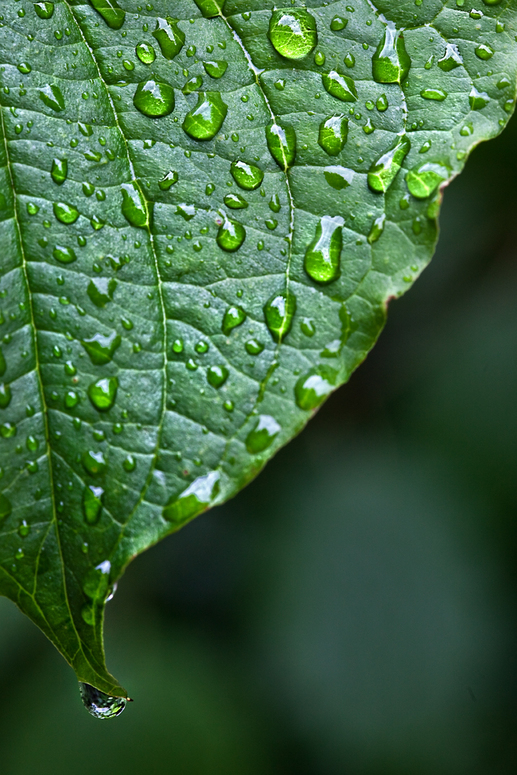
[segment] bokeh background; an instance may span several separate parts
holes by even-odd
[[[364,366],[323,407],[304,432],[275,458],[262,475],[233,501],[201,517],[133,562],[107,612],[107,663],[136,699],[120,718],[98,722],[84,712],[72,671],[36,628],[6,599],[0,599],[0,770],[3,775],[85,775],[94,772],[127,775],[511,775],[517,771],[517,576],[516,572],[517,430],[517,123],[515,118],[501,137],[476,149],[464,173],[445,193],[439,249],[431,265],[408,295],[391,304],[387,328]]]

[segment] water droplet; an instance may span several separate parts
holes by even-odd
[[[79,401],[79,397],[76,392],[72,390],[68,390],[65,394],[64,402],[67,409],[72,409],[77,405]]]
[[[111,564],[108,559],[95,567],[88,570],[83,581],[82,588],[85,595],[96,602],[104,602],[108,592],[109,584],[109,576],[111,569]]]
[[[405,158],[409,151],[411,146],[409,138],[404,134],[398,136],[393,146],[376,161],[369,170],[368,177],[368,184],[371,190],[378,193],[384,193],[389,189],[400,169]]]
[[[22,520],[21,524],[19,526],[18,531],[19,535],[23,538],[27,537],[30,533],[31,529],[30,525],[28,524],[26,520]]]
[[[266,139],[269,151],[282,170],[286,171],[294,163],[296,155],[296,134],[294,128],[289,125],[283,125],[276,121],[272,121],[266,128]]]
[[[354,81],[348,76],[341,74],[334,70],[322,76],[322,80],[324,87],[329,94],[345,102],[355,102],[357,99],[357,93]]]
[[[324,168],[324,176],[327,183],[336,190],[342,190],[350,186],[353,180],[354,174],[353,170],[340,166],[329,166]]]
[[[450,170],[447,165],[440,163],[426,162],[411,169],[406,176],[406,183],[411,194],[418,199],[424,199],[430,196],[443,181],[447,180],[450,174]]]
[[[46,1],[47,2],[38,2],[34,3],[34,8],[36,13],[40,18],[45,19],[50,19],[54,12],[54,3]]]
[[[369,244],[371,245],[379,240],[384,230],[385,226],[386,217],[385,213],[383,213],[374,220],[367,239]]]
[[[121,185],[122,196],[123,198],[121,207],[122,213],[128,222],[133,226],[139,228],[145,228],[149,225],[148,212],[144,199],[140,191],[133,182]]]
[[[484,108],[488,105],[490,100],[489,95],[485,92],[480,92],[473,86],[469,95],[469,103],[472,110],[480,110]]]
[[[61,91],[57,85],[48,85],[39,90],[39,96],[42,102],[49,108],[57,112],[65,111],[65,102]]]
[[[345,220],[339,216],[323,216],[317,226],[314,240],[307,248],[305,255],[304,266],[307,273],[314,281],[324,284],[335,281],[340,275],[340,259],[342,247],[342,228]]]
[[[226,61],[222,60],[220,61],[207,61],[203,63],[204,68],[207,74],[214,79],[218,79],[222,77],[225,73],[229,64]]]
[[[52,163],[51,172],[51,176],[54,182],[58,185],[60,185],[64,183],[67,177],[68,171],[68,164],[66,159],[55,158]]]
[[[195,75],[186,81],[182,90],[183,95],[187,95],[199,90],[203,84],[203,80],[201,75]]]
[[[206,18],[212,18],[219,15],[222,11],[225,0],[195,0],[195,2],[202,14]]]
[[[171,170],[165,175],[163,179],[158,182],[159,188],[163,191],[169,190],[178,180],[179,178],[177,171]]]
[[[222,324],[222,330],[225,335],[229,335],[233,329],[241,325],[246,318],[246,313],[240,306],[232,306],[225,311]]]
[[[0,409],[6,409],[9,405],[12,397],[11,390],[10,386],[2,383],[0,385]]]
[[[447,43],[445,52],[442,58],[438,60],[438,67],[445,72],[449,72],[463,64],[463,60],[457,46],[454,44]]]
[[[143,114],[148,117],[155,118],[166,116],[172,112],[175,106],[174,89],[168,83],[152,79],[139,83],[134,94],[133,102],[136,108]]]
[[[484,44],[480,44],[480,45],[476,47],[475,52],[476,56],[480,59],[486,61],[490,59],[494,54],[494,50],[488,45]]]
[[[213,471],[203,476],[198,478],[185,490],[177,497],[171,498],[163,510],[163,518],[169,521],[181,524],[192,518],[207,508],[216,496],[219,490],[219,483],[220,475],[218,471]]]
[[[135,50],[138,58],[142,63],[148,65],[154,62],[156,56],[154,48],[152,45],[144,41],[138,43]]]
[[[378,98],[376,102],[376,107],[379,112],[383,112],[386,111],[389,106],[389,104],[387,98],[385,94],[381,94]]]
[[[353,54],[349,52],[344,58],[344,62],[347,67],[351,68],[355,66],[355,58]]]
[[[56,246],[53,251],[53,257],[61,263],[68,264],[74,262],[77,258],[76,254],[72,248],[61,246]]]
[[[335,15],[331,21],[330,26],[331,31],[341,31],[346,27],[348,23],[348,19]]]
[[[388,84],[393,83],[401,84],[406,78],[410,70],[411,62],[405,47],[404,36],[402,32],[398,33],[393,23],[388,23],[383,36],[372,59],[372,73],[375,81]]]
[[[264,349],[264,344],[256,339],[249,339],[245,344],[245,348],[248,354],[253,355],[257,355],[261,353]]]
[[[39,211],[39,206],[34,203],[30,202],[28,202],[26,207],[27,211],[27,213],[31,216],[36,215]]]
[[[318,142],[321,148],[330,156],[337,156],[341,151],[346,143],[348,135],[348,128],[349,120],[342,114],[337,114],[327,118],[320,124],[319,131]]]
[[[248,203],[243,197],[238,194],[229,194],[224,196],[224,201],[225,205],[232,209],[243,209],[248,207]]]
[[[316,330],[314,322],[312,319],[305,317],[300,322],[300,328],[302,332],[305,336],[310,337],[314,336]]]
[[[266,323],[273,339],[277,343],[282,341],[290,331],[296,309],[296,297],[291,291],[284,291],[271,297],[263,307]]]
[[[243,243],[246,237],[246,230],[240,223],[232,219],[226,218],[219,228],[216,238],[216,241],[220,248],[228,252],[233,252],[239,249]]]
[[[109,302],[112,301],[114,292],[117,286],[117,281],[113,278],[95,278],[90,281],[87,289],[87,293],[90,299],[97,307],[102,308]]]
[[[200,92],[198,98],[198,102],[194,109],[187,113],[182,125],[185,132],[191,137],[196,140],[209,140],[213,139],[222,126],[227,113],[228,108],[218,92]]]
[[[321,67],[325,64],[326,58],[325,54],[323,52],[319,51],[315,53],[314,60],[314,61],[316,65]]]
[[[105,365],[111,361],[115,352],[121,343],[121,337],[115,331],[110,334],[104,335],[99,333],[88,339],[82,340],[82,344],[89,356],[93,364],[98,365]]]
[[[336,385],[338,374],[334,369],[324,365],[321,365],[309,370],[306,374],[299,378],[295,386],[295,399],[299,408],[303,410],[312,410],[318,407],[332,391]]]
[[[111,29],[117,30],[121,28],[125,19],[125,11],[121,9],[116,0],[88,0],[92,6],[100,15]]]
[[[81,458],[83,466],[88,473],[93,476],[97,476],[105,473],[107,465],[102,451],[94,451],[90,450],[84,452]]]
[[[88,390],[88,395],[93,406],[98,410],[104,412],[112,408],[115,402],[118,386],[118,379],[115,377],[109,377],[107,378],[102,378],[89,385]]]
[[[7,364],[1,348],[0,349],[0,376],[3,376],[5,373],[7,368]]]
[[[100,517],[102,506],[102,498],[104,494],[103,488],[91,485],[84,488],[82,496],[82,502],[84,517],[85,520],[88,524],[93,525],[97,523]]]
[[[185,42],[185,33],[178,27],[177,22],[168,16],[166,19],[160,18],[157,19],[156,28],[152,34],[159,44],[162,54],[166,59],[171,60],[179,53]]]
[[[207,369],[207,380],[210,385],[215,388],[220,388],[226,381],[229,375],[228,369],[224,366],[213,365]]]
[[[113,718],[120,715],[126,707],[126,699],[118,697],[111,696],[95,688],[89,684],[80,682],[79,686],[82,700],[85,707],[92,716],[102,719]]]
[[[244,190],[253,190],[259,187],[263,181],[264,175],[261,169],[254,165],[246,163],[242,161],[233,161],[230,170],[233,177],[237,184]]]
[[[445,91],[441,89],[432,88],[428,88],[421,91],[420,94],[421,97],[428,100],[441,101],[445,100],[448,95]]]
[[[254,427],[249,433],[246,439],[246,445],[247,451],[251,454],[256,454],[262,452],[270,446],[282,428],[277,421],[271,416],[261,414],[256,421]]]
[[[129,473],[133,472],[136,468],[137,463],[135,458],[133,455],[129,454],[124,460],[122,465],[123,465],[124,470]]]
[[[71,224],[75,222],[79,216],[79,211],[75,207],[62,202],[57,202],[53,204],[53,211],[56,219],[65,224]]]
[[[268,35],[273,46],[280,55],[288,59],[296,60],[304,58],[313,50],[317,42],[316,19],[303,7],[289,10],[274,10],[270,19]]]
[[[10,500],[2,493],[0,493],[0,523],[8,517],[9,517],[12,512],[12,506]]]

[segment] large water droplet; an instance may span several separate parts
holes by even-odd
[[[182,126],[185,132],[191,137],[196,140],[209,140],[213,139],[222,126],[227,113],[228,108],[222,99],[220,93],[216,92],[200,92],[198,98],[198,102],[194,109],[187,113]]]
[[[153,63],[156,56],[154,48],[152,45],[144,41],[138,43],[135,50],[138,58],[142,63],[148,65]]]
[[[225,0],[195,0],[195,2],[202,14],[206,18],[212,18],[219,15],[222,11],[224,4]]]
[[[322,75],[323,86],[329,94],[345,102],[355,102],[357,99],[357,91],[353,79],[334,70]]]
[[[177,26],[177,22],[168,16],[166,19],[158,18],[155,30],[152,34],[158,42],[163,55],[166,59],[171,60],[179,53],[185,42],[185,33]]]
[[[201,89],[203,84],[203,80],[201,75],[195,75],[188,79],[183,86],[182,93],[186,95],[190,94]]]
[[[121,185],[122,196],[123,198],[121,207],[122,213],[128,222],[133,226],[139,228],[145,228],[149,225],[148,212],[144,199],[139,189],[132,183]]]
[[[53,204],[53,211],[56,219],[65,224],[71,224],[75,222],[79,216],[79,212],[76,207],[62,202],[57,202]]]
[[[136,108],[143,114],[148,117],[157,118],[165,116],[171,113],[175,106],[174,88],[162,81],[150,79],[138,85],[134,95],[133,102]]]
[[[321,148],[330,156],[338,156],[347,141],[348,133],[348,119],[342,114],[337,114],[327,118],[320,124],[319,131],[318,142]]]
[[[74,262],[77,258],[74,249],[63,246],[56,246],[53,251],[53,257],[59,262],[64,264],[68,264]]]
[[[374,163],[370,169],[368,175],[368,186],[375,192],[380,193],[384,193],[389,189],[400,169],[405,158],[409,151],[411,146],[410,141],[406,134],[398,136],[393,146]]]
[[[293,292],[285,291],[270,297],[263,309],[267,326],[275,342],[281,342],[287,335],[291,328],[296,308],[296,298]]]
[[[260,414],[253,428],[249,433],[246,439],[246,446],[248,453],[255,454],[262,452],[270,446],[282,428],[273,416]]]
[[[320,365],[310,370],[298,380],[295,386],[295,399],[298,406],[304,410],[312,410],[318,407],[332,391],[336,385],[338,374],[334,369],[324,365]]]
[[[224,201],[225,205],[232,209],[243,209],[248,207],[248,203],[243,197],[238,194],[229,194],[224,196]]]
[[[116,0],[88,0],[92,6],[101,16],[109,27],[116,30],[120,29],[124,22],[125,18],[125,11],[121,9]]]
[[[380,83],[397,83],[401,84],[407,76],[411,65],[411,61],[407,53],[405,46],[403,33],[398,33],[395,27],[392,23],[388,23],[383,36],[375,53],[372,58],[372,72],[374,80]]]
[[[36,13],[40,18],[45,19],[50,19],[54,12],[54,2],[45,1],[43,2],[38,2],[34,3],[34,8]]]
[[[316,19],[304,8],[296,8],[294,9],[273,11],[269,26],[269,38],[276,51],[285,58],[296,60],[301,59],[309,54],[316,47],[317,39]]]
[[[206,72],[209,76],[215,79],[221,78],[227,70],[228,64],[226,61],[223,60],[219,61],[205,61],[203,65]]]
[[[90,282],[87,289],[87,293],[90,299],[97,307],[102,308],[109,302],[112,301],[113,295],[117,285],[117,281],[113,278],[106,278],[102,277],[93,279]]]
[[[48,85],[39,90],[39,96],[42,102],[49,108],[57,112],[65,111],[65,103],[64,98],[60,89],[57,85]]]
[[[494,51],[489,45],[485,44],[481,44],[475,48],[475,52],[476,56],[481,60],[486,61],[490,59],[494,55]]]
[[[91,525],[96,524],[99,520],[102,508],[102,498],[104,494],[103,488],[91,485],[84,488],[82,498],[82,502],[84,517],[86,522]]]
[[[82,344],[89,356],[93,364],[98,365],[105,365],[111,361],[115,352],[121,343],[121,337],[115,331],[107,336],[99,333],[88,339],[82,340]]]
[[[207,380],[209,384],[213,387],[217,389],[221,387],[226,381],[229,375],[228,369],[224,366],[214,365],[207,369]]]
[[[9,406],[12,396],[10,385],[1,383],[0,386],[0,409],[5,409]]]
[[[239,249],[243,243],[246,237],[246,230],[240,223],[232,219],[226,218],[219,228],[216,238],[217,245],[227,252],[233,252]]]
[[[442,58],[439,59],[437,63],[439,68],[445,72],[449,72],[463,64],[463,60],[459,51],[455,44],[447,43],[445,52]]]
[[[52,163],[51,172],[51,176],[54,182],[58,185],[60,185],[64,183],[67,177],[68,171],[68,164],[66,159],[55,158]]]
[[[266,139],[269,151],[281,169],[285,171],[294,164],[296,153],[296,134],[294,128],[289,125],[283,125],[277,121],[272,121],[266,128]]]
[[[118,386],[118,379],[115,377],[102,378],[89,385],[88,390],[88,395],[93,406],[99,411],[105,412],[112,408],[115,402]]]
[[[242,324],[246,318],[246,313],[240,306],[231,306],[224,313],[222,324],[222,330],[225,335],[229,335],[232,330]]]
[[[85,707],[92,716],[101,719],[113,718],[120,715],[126,707],[126,699],[118,697],[114,697],[107,694],[86,683],[81,682],[79,686],[82,700]]]
[[[411,169],[406,176],[406,183],[411,194],[418,199],[424,199],[428,197],[435,191],[439,184],[447,180],[450,174],[450,170],[448,166],[442,163],[426,162]]]
[[[219,484],[220,474],[216,471],[212,471],[204,476],[197,478],[178,498],[172,497],[163,510],[163,518],[169,521],[181,524],[197,515],[208,507],[219,491]]]
[[[332,282],[338,278],[340,273],[340,259],[342,247],[342,228],[345,220],[339,216],[323,216],[317,226],[314,240],[308,247],[305,254],[304,266],[307,273],[314,281],[324,284]]]
[[[7,518],[12,512],[12,505],[9,499],[2,493],[0,493],[0,522]]]
[[[246,163],[242,161],[233,161],[230,170],[233,177],[237,184],[244,190],[253,190],[259,187],[263,181],[264,175],[261,169],[254,165]]]
[[[90,450],[84,452],[81,458],[83,466],[88,473],[93,476],[96,476],[104,474],[107,468],[107,464],[102,451],[96,451]]]

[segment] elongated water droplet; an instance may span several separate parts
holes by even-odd
[[[135,50],[138,58],[142,63],[148,65],[153,63],[155,59],[156,55],[154,48],[152,45],[144,41],[138,43]]]
[[[236,221],[226,217],[223,223],[219,228],[216,238],[217,245],[227,252],[233,252],[239,249],[243,243],[246,237],[246,231],[243,225]]]
[[[111,361],[115,352],[121,343],[121,337],[115,332],[106,336],[100,333],[96,334],[90,339],[86,339],[81,342],[84,348],[88,354],[93,364],[98,365],[105,365]]]
[[[428,100],[441,101],[445,100],[448,95],[445,91],[441,89],[431,88],[427,88],[420,92],[421,97]]]
[[[314,240],[308,247],[305,254],[304,266],[307,273],[314,281],[324,284],[332,282],[338,278],[340,273],[340,259],[342,247],[342,228],[345,220],[339,216],[323,216],[317,226]]]
[[[268,448],[273,442],[276,437],[281,430],[279,423],[270,415],[261,414],[256,421],[254,427],[249,433],[246,439],[246,445],[247,451],[251,454],[256,454],[261,452]]]
[[[73,249],[63,246],[56,246],[53,251],[53,257],[59,262],[64,264],[68,264],[74,262],[77,258],[77,257]]]
[[[337,166],[329,166],[324,168],[324,177],[329,186],[330,186],[336,190],[343,190],[352,184],[354,173],[351,169],[335,165]]]
[[[219,15],[222,11],[224,4],[225,0],[195,0],[195,2],[202,14],[206,18],[212,18]]]
[[[82,588],[85,595],[95,601],[104,602],[108,592],[109,584],[109,575],[111,571],[111,564],[108,559],[95,567],[88,570],[83,580]]]
[[[313,50],[317,42],[316,20],[305,8],[296,8],[288,10],[274,10],[270,19],[268,36],[273,46],[279,54],[286,58],[294,60],[302,59]]]
[[[179,178],[177,171],[171,170],[165,175],[163,179],[158,182],[159,188],[163,191],[169,190],[178,180]]]
[[[195,108],[187,114],[182,125],[185,132],[191,137],[196,140],[209,140],[213,139],[222,126],[227,113],[228,107],[223,101],[219,92],[200,92],[198,98],[198,102]]]
[[[102,277],[93,279],[90,282],[87,289],[87,293],[91,301],[99,308],[103,308],[108,302],[112,301],[113,295],[117,285],[117,281],[113,278],[106,278]]]
[[[246,313],[240,306],[230,306],[224,313],[222,325],[222,330],[225,335],[229,335],[233,329],[241,325],[246,320]]]
[[[374,163],[370,169],[368,175],[368,184],[371,190],[378,193],[385,193],[389,188],[393,182],[401,167],[405,158],[409,151],[411,146],[410,141],[406,134],[398,136],[393,146]]]
[[[172,497],[162,511],[163,518],[174,523],[181,524],[195,516],[207,508],[216,496],[219,490],[219,483],[220,475],[218,471],[213,471],[203,476],[198,478],[185,490],[177,497]]]
[[[411,194],[418,199],[424,199],[428,197],[435,191],[439,184],[447,180],[450,174],[450,170],[448,166],[442,163],[426,162],[411,169],[406,176],[406,183]]]
[[[65,224],[71,224],[75,222],[79,216],[79,211],[73,206],[66,203],[61,202],[53,203],[53,211],[56,219]]]
[[[296,310],[296,296],[291,292],[284,291],[271,297],[263,307],[266,323],[273,339],[277,343],[283,341],[291,329],[293,320]]]
[[[64,98],[60,89],[57,85],[47,85],[39,90],[39,97],[46,106],[56,112],[60,112],[65,110],[65,103]]]
[[[485,92],[480,92],[473,86],[469,95],[469,103],[472,110],[480,110],[484,108],[488,105],[490,100],[489,95]]]
[[[99,476],[105,473],[107,468],[107,464],[102,451],[96,451],[90,450],[84,452],[81,458],[82,463],[87,473],[93,476]]]
[[[243,197],[238,194],[229,194],[224,196],[224,202],[226,206],[232,209],[243,209],[248,207],[248,203]]]
[[[304,410],[312,410],[318,407],[332,391],[337,384],[338,373],[333,369],[325,365],[321,365],[309,370],[306,374],[299,378],[295,386],[295,399],[298,407]]]
[[[338,156],[346,143],[348,135],[348,128],[349,120],[342,114],[337,114],[327,118],[320,124],[319,131],[318,142],[321,148],[330,156]]]
[[[294,128],[289,125],[282,124],[277,121],[272,121],[266,128],[266,139],[269,151],[281,169],[285,171],[294,164],[296,153],[296,134]]]
[[[158,18],[155,30],[152,34],[158,42],[162,54],[166,59],[171,60],[179,53],[185,42],[185,33],[178,27],[177,22],[168,16],[166,19]]]
[[[112,408],[115,402],[118,386],[118,379],[115,377],[102,378],[89,385],[88,390],[88,395],[93,406],[99,411],[105,412]]]
[[[139,84],[136,89],[133,100],[134,106],[143,114],[148,117],[157,118],[165,116],[171,113],[175,106],[174,88],[162,81],[150,79]]]
[[[122,213],[128,222],[133,226],[139,228],[145,228],[149,225],[148,212],[144,199],[139,189],[132,183],[121,185],[122,197],[123,197],[121,207]]]
[[[52,163],[51,172],[51,176],[54,182],[58,185],[60,185],[64,183],[67,177],[68,171],[68,163],[66,159],[55,158]]]
[[[121,28],[125,19],[125,11],[121,9],[116,0],[88,0],[92,6],[100,15],[111,29],[117,30]]]
[[[65,394],[64,401],[65,407],[68,409],[72,409],[77,405],[79,401],[79,397],[76,392],[72,390],[68,390]]]
[[[242,161],[233,161],[230,170],[233,177],[237,184],[244,190],[253,190],[259,187],[263,181],[264,175],[261,169],[254,165],[246,163]]]
[[[54,12],[54,3],[46,1],[44,2],[37,2],[33,4],[36,13],[40,18],[45,19],[50,19]]]
[[[397,83],[401,84],[407,77],[411,65],[411,61],[406,51],[403,33],[396,30],[394,24],[388,23],[383,36],[375,53],[372,58],[372,72],[374,80],[380,83]]]
[[[0,493],[0,523],[8,517],[9,517],[12,512],[12,505],[9,499],[2,493]]]
[[[357,99],[357,91],[353,79],[334,70],[322,75],[322,79],[323,85],[327,92],[333,96],[345,102],[355,102]]]
[[[0,347],[0,376],[3,376],[5,373],[7,368],[7,364],[2,350]]]
[[[91,485],[84,488],[82,498],[82,502],[84,517],[85,521],[92,526],[98,522],[102,509],[102,500],[104,493],[103,488]]]
[[[442,58],[439,59],[437,63],[439,68],[445,72],[449,72],[463,64],[463,60],[457,46],[454,44],[447,43],[445,52]]]
[[[386,216],[384,212],[380,216],[375,219],[370,230],[368,237],[368,243],[371,245],[380,239],[385,227]]]
[[[126,699],[118,697],[114,697],[104,693],[89,684],[80,682],[79,685],[81,697],[84,705],[90,714],[96,718],[102,719],[113,718],[120,715],[126,707]]]
[[[214,365],[207,369],[207,380],[209,384],[213,387],[217,389],[221,387],[226,381],[229,375],[228,369],[224,366]]]
[[[0,409],[6,409],[9,405],[12,397],[10,385],[1,383],[0,386]]]
[[[226,71],[228,66],[227,62],[223,60],[219,61],[207,61],[203,63],[204,68],[207,74],[214,79],[218,79],[222,77]]]

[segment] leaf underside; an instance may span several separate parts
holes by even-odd
[[[300,430],[327,395],[344,382],[367,355],[383,327],[388,300],[405,292],[430,260],[436,241],[441,188],[460,171],[474,145],[499,133],[513,111],[516,79],[517,1],[392,0],[316,3],[284,9],[292,24],[272,26],[273,3],[262,0],[227,0],[221,11],[215,0],[141,3],[125,0],[39,2],[0,0],[0,593],[12,599],[49,637],[83,681],[117,698],[128,695],[105,668],[102,628],[105,598],[132,558],[209,507],[232,497]]]

